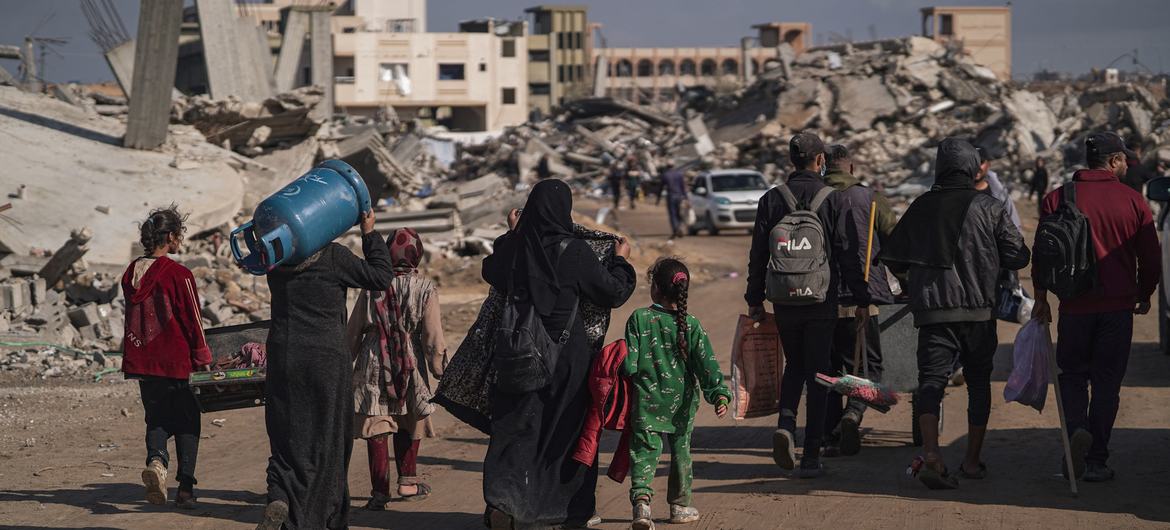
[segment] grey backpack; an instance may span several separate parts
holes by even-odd
[[[817,211],[834,189],[827,186],[818,191],[809,205],[803,209],[787,185],[781,185],[776,188],[787,205],[789,211],[769,233],[770,257],[766,275],[766,298],[774,304],[782,306],[798,306],[811,305],[826,301],[830,283],[830,252],[827,235]]]

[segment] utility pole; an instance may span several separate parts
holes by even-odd
[[[27,91],[34,92],[41,92],[42,88],[37,69],[35,49],[35,42],[32,36],[25,36],[25,51],[22,58],[23,82]]]

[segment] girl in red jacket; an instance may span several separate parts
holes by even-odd
[[[165,504],[167,497],[166,479],[169,462],[167,442],[173,435],[179,463],[177,477],[179,486],[175,501],[179,508],[194,508],[193,486],[197,482],[194,476],[200,434],[201,420],[198,406],[188,384],[190,371],[205,369],[211,362],[211,353],[204,339],[196,284],[190,270],[165,256],[180,250],[184,231],[183,218],[173,206],[153,211],[141,226],[139,237],[145,253],[129,265],[122,280],[126,309],[123,370],[127,378],[138,379],[145,412],[147,463],[142,475],[148,503],[159,505]]]

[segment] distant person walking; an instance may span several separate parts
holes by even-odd
[[[662,175],[661,179],[667,198],[667,210],[672,238],[682,237],[686,227],[682,216],[683,208],[687,199],[687,190],[684,171],[679,167],[673,167]]]
[[[1114,472],[1107,464],[1111,434],[1119,406],[1119,396],[1131,349],[1134,315],[1146,314],[1151,308],[1151,296],[1156,292],[1161,272],[1160,246],[1151,211],[1141,195],[1121,182],[1126,176],[1128,151],[1118,135],[1107,132],[1093,133],[1085,140],[1087,169],[1076,171],[1072,182],[1058,188],[1043,199],[1042,219],[1055,213],[1072,190],[1076,207],[1088,221],[1096,260],[1095,285],[1072,297],[1060,299],[1056,349],[1062,398],[1073,450],[1074,474],[1089,482],[1113,480]],[[1038,263],[1032,268],[1036,298],[1033,317],[1046,322],[1052,319],[1046,290],[1036,283]]]
[[[1046,166],[1046,162],[1044,158],[1038,157],[1035,162],[1030,188],[1029,199],[1032,200],[1042,201],[1047,192],[1049,185],[1049,174]]]
[[[991,373],[998,342],[993,309],[997,301],[997,282],[1001,269],[1017,270],[1027,265],[1030,253],[1001,200],[976,191],[975,177],[980,171],[980,158],[973,146],[962,140],[947,137],[937,146],[934,187],[913,202],[883,246],[881,258],[894,272],[908,272],[908,282],[904,284],[918,331],[918,391],[914,403],[922,412],[918,422],[922,433],[924,455],[916,461],[918,478],[931,489],[955,489],[958,485],[955,475],[972,479],[984,479],[988,470],[980,458],[991,409]],[[956,357],[962,360],[968,389],[968,433],[966,454],[956,473],[945,465],[938,441],[939,407]]]
[[[207,369],[213,358],[204,337],[196,282],[188,268],[166,257],[180,250],[184,235],[183,217],[172,207],[153,211],[140,227],[140,240],[145,254],[130,263],[121,279],[126,309],[122,370],[128,379],[137,379],[145,414],[146,430],[146,467],[142,474],[147,501],[156,505],[165,504],[167,499],[167,478],[170,459],[167,449],[168,440],[174,436],[178,463],[176,474],[179,485],[174,504],[181,508],[194,508],[196,499],[193,488],[196,483],[195,472],[201,428],[200,409],[187,383],[191,371]]]

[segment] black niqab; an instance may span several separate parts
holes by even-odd
[[[572,211],[572,194],[567,184],[557,179],[546,179],[536,184],[530,193],[514,234],[502,252],[511,253],[516,273],[513,277],[514,294],[524,297],[525,292],[540,315],[549,316],[560,293],[556,269],[559,253],[558,245],[573,234]]]
[[[880,258],[887,262],[942,268],[953,267],[958,252],[960,232],[970,205],[978,193],[974,187],[974,179],[980,168],[980,157],[975,148],[968,142],[954,138],[946,138],[939,144],[936,157],[935,184],[931,189],[913,202],[890,235],[888,242],[883,242]]]

